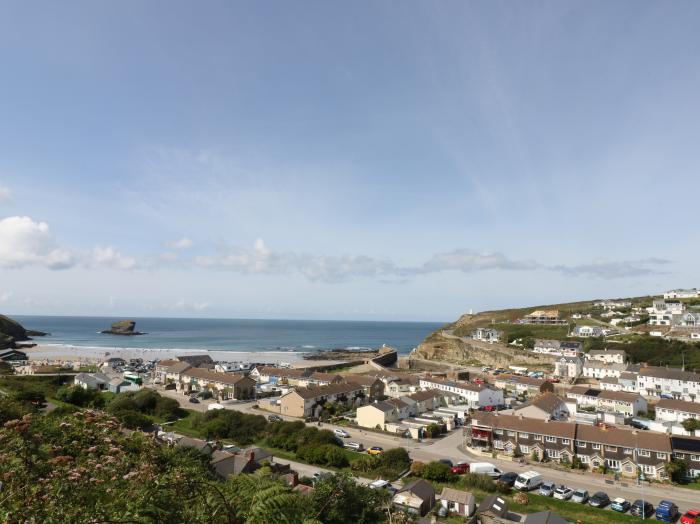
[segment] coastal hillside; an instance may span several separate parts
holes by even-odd
[[[700,344],[689,341],[686,333],[671,328],[647,325],[648,318],[646,310],[657,296],[646,296],[602,299],[479,312],[472,314],[463,314],[457,320],[442,327],[428,336],[411,355],[412,360],[440,361],[466,365],[485,365],[502,367],[507,365],[546,366],[553,362],[553,357],[530,352],[536,339],[548,339],[582,341],[585,351],[607,347],[623,345],[633,362],[646,362],[657,365],[681,365],[685,363],[687,369],[694,368],[700,369]],[[577,326],[591,326],[615,331],[610,337],[577,337],[572,334]],[[552,324],[520,323],[521,319],[535,312],[553,312],[557,313],[557,322]],[[472,339],[472,333],[478,328],[496,329],[500,334],[500,341],[492,343]],[[613,309],[617,312],[613,315],[602,305],[606,301],[625,305]],[[700,300],[686,300],[688,310],[700,310]],[[653,337],[648,334],[652,329],[661,331],[664,337]]]
[[[35,331],[27,330],[18,322],[4,315],[0,315],[0,349],[15,348],[17,342],[29,341],[31,336],[42,336],[46,333]]]

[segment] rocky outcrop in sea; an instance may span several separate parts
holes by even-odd
[[[135,331],[135,321],[131,320],[122,320],[113,323],[110,329],[101,331],[100,333],[107,334],[127,336],[144,335],[144,332]]]

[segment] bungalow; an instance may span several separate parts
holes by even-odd
[[[109,389],[110,378],[106,375],[102,373],[78,373],[74,379],[74,385],[86,389],[90,389],[104,391]]]
[[[236,476],[242,474],[251,474],[262,467],[254,452],[248,451],[241,454],[236,454],[218,450],[213,452],[210,462],[215,472],[219,478],[225,480],[232,476]]]
[[[694,288],[689,289],[678,289],[670,290],[664,293],[664,299],[677,299],[700,298],[700,290]]]
[[[578,406],[585,407],[592,407],[598,411],[621,413],[630,416],[634,416],[647,411],[647,403],[645,399],[637,393],[630,393],[618,391],[603,390],[587,387],[589,386],[573,386],[567,393],[567,397],[575,400]]]
[[[280,398],[281,414],[297,417],[312,417],[318,415],[326,402],[337,402],[345,404],[349,407],[360,406],[365,404],[367,400],[362,386],[355,384],[340,383],[326,386],[321,386],[310,388],[298,388],[284,395]]]
[[[503,332],[490,328],[478,328],[472,332],[471,337],[472,339],[486,342],[491,343],[496,343],[500,341]]]
[[[419,385],[424,389],[434,389],[459,396],[459,401],[468,404],[473,408],[488,406],[502,405],[504,402],[503,392],[493,386],[482,384],[473,384],[468,382],[458,381],[451,381],[433,377],[428,377],[419,379]]]
[[[397,422],[402,418],[395,404],[383,401],[378,401],[358,408],[356,414],[356,421],[359,427],[386,430],[386,423]]]
[[[623,364],[627,362],[627,355],[625,350],[619,349],[609,349],[608,348],[601,350],[590,350],[587,354],[587,359],[592,360],[599,361],[610,364],[615,363]]]
[[[679,325],[683,327],[695,327],[700,326],[700,312],[693,311],[689,311],[681,315]]]
[[[242,374],[225,373],[221,373],[200,368],[189,368],[181,374],[181,378],[177,385],[178,390],[186,394],[189,394],[206,390],[210,390],[222,400],[234,399],[235,400],[246,400],[255,398],[256,388],[256,384],[254,380]]]
[[[566,405],[565,401],[554,393],[545,393],[536,397],[527,403],[515,410],[514,414],[529,418],[534,418],[542,420],[562,420],[568,418],[569,414],[569,410]]]
[[[108,382],[108,390],[113,393],[121,393],[131,391],[137,391],[141,389],[140,385],[134,382],[127,380],[123,378],[114,378]]]
[[[102,363],[101,367],[105,369],[114,369],[120,367],[126,366],[126,362],[123,358],[117,357],[111,357]]]
[[[690,402],[673,399],[662,399],[656,404],[655,413],[655,421],[681,423],[688,419],[700,419],[700,403]]]
[[[603,328],[597,326],[583,325],[581,326],[576,326],[573,331],[571,336],[580,337],[599,337],[603,336]]]
[[[393,499],[393,504],[398,508],[415,515],[422,516],[426,515],[435,505],[435,491],[430,483],[422,479],[419,479],[408,484],[396,493]]]
[[[442,507],[451,513],[455,513],[463,517],[468,518],[474,514],[476,509],[476,503],[475,498],[471,493],[447,487],[444,487],[439,497]]]
[[[607,310],[616,309],[622,309],[629,308],[633,305],[631,301],[621,300],[601,300],[603,301],[598,301],[594,303],[594,307],[600,307]]]
[[[28,358],[27,354],[23,352],[16,349],[9,348],[5,349],[0,349],[0,362],[5,362],[11,364],[17,365],[24,364],[28,362]]]

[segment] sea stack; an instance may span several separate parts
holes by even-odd
[[[135,331],[135,321],[129,320],[123,320],[115,322],[111,325],[111,329],[100,331],[104,334],[108,334],[128,336],[141,335],[146,334],[142,332]]]

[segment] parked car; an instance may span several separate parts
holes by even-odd
[[[621,497],[613,499],[611,505],[611,509],[618,512],[624,513],[629,510],[631,505],[629,501]]]
[[[312,479],[314,483],[315,483],[326,478],[332,477],[333,474],[329,472],[322,472],[318,471],[313,474]]]
[[[350,434],[346,431],[342,429],[338,428],[336,429],[334,429],[334,434],[339,437],[344,438],[349,438],[350,436]]]
[[[539,488],[543,481],[542,475],[535,471],[526,471],[518,476],[514,484],[515,488],[522,491],[531,491]]]
[[[496,479],[500,477],[502,473],[497,467],[490,463],[484,462],[474,462],[470,464],[470,472],[477,474],[484,474],[489,476],[494,479]]]
[[[383,448],[379,446],[372,446],[374,447],[370,447],[367,451],[369,455],[377,456],[382,454],[383,452]]]
[[[637,421],[634,421],[634,420],[630,422],[630,426],[636,429],[643,430],[648,430],[649,428],[645,425]]]
[[[700,518],[700,510],[695,509],[691,509],[682,515],[680,522],[682,524],[699,524]]]
[[[547,481],[549,482],[544,482],[540,487],[538,493],[539,495],[549,497],[549,496],[553,496],[554,491],[556,487],[555,483],[551,482]]]
[[[671,501],[667,500],[662,500],[658,505],[656,509],[656,520],[660,520],[666,522],[674,522],[678,515],[678,508],[676,504]]]
[[[396,493],[397,489],[393,486],[386,480],[379,479],[370,483],[368,486],[371,489],[385,489],[391,493],[392,495]]]
[[[561,500],[568,500],[572,497],[573,493],[573,489],[566,487],[568,486],[561,485],[555,489],[553,494],[553,498]]]
[[[473,381],[473,383],[478,385],[482,385],[486,382],[481,378],[475,378]]]
[[[646,501],[639,499],[635,500],[631,507],[630,512],[631,515],[640,517],[643,516],[646,518],[654,514],[654,508],[652,504]]]
[[[268,416],[268,421],[271,422],[281,422],[283,421],[282,417],[278,415],[273,414]]]
[[[355,442],[348,442],[344,444],[345,448],[360,452],[364,450],[364,448],[363,444]]]
[[[506,472],[501,475],[497,481],[498,483],[509,487],[513,487],[517,478],[518,478],[519,474],[514,472]]]
[[[595,507],[602,508],[607,506],[610,502],[609,496],[605,492],[600,491],[591,496],[588,502],[590,506]]]
[[[470,471],[470,467],[469,463],[465,462],[458,462],[457,464],[452,467],[452,473],[455,474],[462,474],[469,473]]]
[[[576,503],[584,504],[588,501],[589,497],[587,490],[581,489],[576,489],[573,493],[570,500]]]
[[[192,403],[200,403],[200,401],[197,397],[193,396],[189,397],[189,402]]]
[[[453,467],[453,462],[449,459],[440,459],[437,461],[448,466],[451,468]]]

